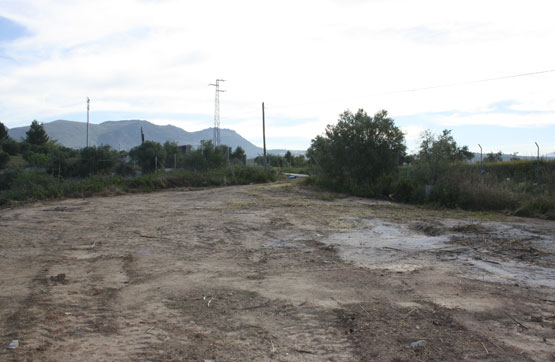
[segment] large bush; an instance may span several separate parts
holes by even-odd
[[[363,195],[374,196],[388,190],[385,184],[389,176],[397,173],[398,167],[406,152],[403,133],[394,123],[393,119],[389,118],[385,109],[371,117],[361,108],[356,114],[346,111],[341,115],[336,125],[328,125],[323,136],[319,136],[312,140],[311,146],[307,153],[317,164],[321,172],[321,180],[336,189],[341,189]]]
[[[166,156],[166,152],[163,146],[159,143],[151,141],[146,141],[142,144],[134,148],[130,151],[130,157],[138,164],[141,169],[143,173],[148,173],[153,172],[159,168],[163,167]]]
[[[439,178],[444,174],[449,166],[453,163],[467,161],[473,158],[473,154],[469,151],[467,146],[460,147],[456,142],[451,134],[451,130],[444,130],[441,134],[436,136],[428,130],[421,135],[421,141],[420,150],[414,163],[415,172],[415,176],[419,178],[423,182],[429,184],[433,184],[437,183]]]
[[[119,155],[118,151],[114,150],[108,145],[101,146],[86,147],[80,150],[77,164],[75,165],[74,176],[85,177],[97,174],[110,174],[115,169],[119,159]]]
[[[203,140],[199,148],[186,154],[183,160],[183,166],[186,170],[199,171],[203,171],[216,169],[225,167],[226,165],[229,149],[226,145],[221,145],[215,148],[212,142]]]

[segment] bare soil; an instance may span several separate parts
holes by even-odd
[[[38,203],[0,212],[0,360],[11,361],[207,361],[451,361],[472,360],[495,361],[555,361],[555,222],[455,211],[432,210],[386,202],[323,193],[301,187],[293,181],[270,184],[197,190],[183,190]],[[15,349],[6,348],[14,339],[20,342]]]

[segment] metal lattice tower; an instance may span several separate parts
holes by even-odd
[[[226,81],[222,79],[216,79],[216,84],[209,84],[209,86],[215,86],[215,105],[214,122],[213,137],[213,141],[214,147],[220,146],[220,111],[219,92],[225,92],[225,90],[220,90],[220,82]]]
[[[88,96],[87,98],[87,120],[86,137],[86,146],[88,149],[89,145],[89,122],[90,104],[90,100]]]

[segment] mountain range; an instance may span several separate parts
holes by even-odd
[[[141,144],[141,127],[147,140],[163,143],[171,140],[179,145],[191,145],[196,148],[201,144],[201,140],[213,140],[213,127],[194,132],[188,132],[180,128],[171,125],[159,126],[144,120],[123,120],[121,121],[109,121],[98,124],[89,124],[89,145],[93,146],[108,145],[117,150],[128,150]],[[79,149],[86,146],[86,133],[87,123],[63,120],[57,120],[43,124],[45,130],[50,138],[67,147]],[[227,129],[220,129],[220,135],[221,143],[233,148],[241,146],[249,159],[263,154],[263,149],[251,143],[233,130]],[[16,140],[25,139],[29,126],[13,128],[8,130],[9,136]],[[286,150],[274,149],[267,152],[274,154],[285,154]],[[304,154],[305,151],[290,151],[294,154]]]

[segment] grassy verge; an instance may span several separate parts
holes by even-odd
[[[167,188],[186,187],[201,187],[233,185],[270,182],[275,180],[275,171],[266,171],[259,167],[241,167],[243,168],[213,170],[202,172],[188,172],[180,170],[143,175],[138,177],[96,176],[84,179],[69,179],[57,178],[43,172],[34,171],[28,172],[13,170],[0,174],[0,206],[12,205],[14,203],[72,197],[88,197],[96,195],[110,195],[137,192],[148,192]]]
[[[411,170],[407,167],[401,168],[399,177],[383,177],[373,185],[362,185],[355,182],[335,182],[321,176],[311,177],[305,183],[332,191],[353,194],[359,196],[385,198],[400,202],[476,211],[495,211],[518,216],[534,217],[555,220],[555,161],[542,161],[539,165],[534,161],[516,161],[487,164],[453,164],[445,168],[435,184],[431,185],[426,193],[427,181],[419,176],[418,170]]]
[[[282,173],[287,173],[306,174],[311,174],[312,170],[311,168],[307,166],[308,167],[285,167],[278,170]]]

